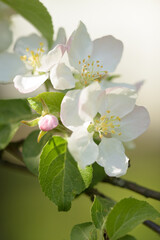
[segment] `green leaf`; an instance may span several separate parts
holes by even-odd
[[[88,167],[84,170],[82,172],[78,169],[77,164],[70,154],[67,149],[67,141],[59,136],[54,136],[45,146],[41,155],[39,170],[39,178],[42,189],[52,202],[53,201],[58,207],[58,211],[65,211],[69,210],[71,206],[71,202],[75,196],[79,194],[87,188],[91,181],[92,177],[92,167]]]
[[[23,145],[22,153],[24,162],[27,167],[33,174],[38,176],[38,170],[40,158],[41,153],[44,146],[51,137],[53,135],[49,132],[43,137],[39,143],[38,144],[37,139],[39,134],[39,130],[35,130],[37,131],[33,131],[26,139]]]
[[[30,119],[31,117],[31,111],[29,106],[26,100],[24,99],[11,99],[7,100],[0,100],[0,124],[11,124],[16,122],[20,122],[22,120],[26,119]]]
[[[105,199],[101,197],[97,196],[96,196],[93,203],[91,210],[91,212],[92,220],[96,228],[101,229],[102,229],[106,221],[106,218],[110,210],[114,205],[114,202],[108,199]]]
[[[106,226],[108,235],[110,240],[114,240],[119,239],[119,238],[124,236],[138,225],[147,219],[152,220],[158,217],[160,217],[160,213],[156,210],[149,204],[147,202],[138,200],[133,198],[127,198],[120,201],[120,202],[115,205],[113,209],[108,216]]]
[[[0,149],[4,149],[8,144],[11,140],[18,129],[20,125],[20,121],[24,119],[28,119],[32,117],[31,111],[26,100],[22,99],[12,99],[10,100],[0,100]]]
[[[12,124],[0,124],[0,150],[5,148],[11,140],[15,134],[18,129],[20,124],[18,123],[14,123]]]
[[[136,238],[130,235],[125,235],[124,237],[117,239],[120,240],[136,240]]]
[[[92,222],[89,222],[80,224],[74,226],[71,232],[71,240],[97,240],[97,232],[95,227]]]
[[[46,93],[42,93],[37,96],[32,98],[28,98],[28,101],[30,105],[38,114],[42,114],[43,108],[42,100],[46,104],[49,110],[50,114],[52,114],[58,117],[59,117],[60,108],[61,102],[64,96],[64,94],[63,93],[55,92],[44,92]]]
[[[24,0],[0,0],[1,1],[7,4],[16,11],[20,14],[27,20],[37,28],[47,40],[48,42],[49,48],[51,48],[53,41],[53,29],[52,20],[50,15],[45,6],[38,0],[28,0],[30,1]]]

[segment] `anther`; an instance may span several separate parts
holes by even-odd
[[[119,121],[121,121],[121,119],[117,116],[116,120],[117,119]]]
[[[83,59],[83,64],[85,61],[85,59]]]
[[[81,64],[81,61],[79,61],[79,64]]]

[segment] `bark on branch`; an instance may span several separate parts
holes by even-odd
[[[107,178],[103,179],[103,182],[108,183],[112,185],[127,189],[128,189],[135,192],[140,194],[148,198],[150,198],[155,199],[160,201],[160,192],[156,191],[150,189],[139,185],[133,182],[125,180],[120,178],[116,178],[106,177]]]

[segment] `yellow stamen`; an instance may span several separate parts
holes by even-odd
[[[26,61],[27,57],[26,55],[22,56],[19,58],[23,61]]]
[[[115,118],[119,121],[121,121],[120,117],[117,116],[117,118]]]

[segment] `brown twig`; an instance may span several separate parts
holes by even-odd
[[[127,189],[128,189],[135,192],[140,194],[148,198],[150,198],[155,199],[160,201],[160,192],[156,191],[150,189],[139,185],[133,182],[119,178],[104,177],[106,178],[102,180],[104,181],[102,182],[108,183],[112,185]]]

